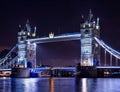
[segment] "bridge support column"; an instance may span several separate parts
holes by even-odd
[[[24,31],[20,31],[22,32],[18,32],[18,63],[17,61],[18,67],[23,68],[27,68],[27,64],[26,53],[26,37],[27,39],[26,32]]]
[[[112,66],[112,54],[110,54],[110,66]]]
[[[118,66],[118,59],[116,57],[116,66]]]
[[[31,68],[36,68],[36,43],[29,43],[28,41],[27,48],[27,55],[28,67]]]
[[[89,12],[89,15],[87,19],[80,25],[81,29],[80,28],[81,34],[81,59],[80,66],[78,66],[79,68],[77,69],[79,74],[78,75],[78,76],[85,77],[97,77],[97,71],[95,67],[96,66],[98,66],[100,61],[100,47],[99,45],[94,38],[95,37],[99,38],[100,36],[99,20],[99,18],[97,18],[97,21],[94,21],[93,18],[93,14],[91,13],[91,9]]]
[[[12,68],[12,69],[11,77],[15,78],[13,77],[18,78],[26,78],[30,77],[30,73],[31,69],[29,68]]]
[[[81,34],[81,66],[98,66],[100,61],[100,48],[98,44],[94,39],[94,36],[98,37],[100,36],[99,27],[99,20],[98,18],[96,24],[92,17],[93,15],[90,10],[88,18],[85,22],[81,24],[81,30],[80,28]]]
[[[106,60],[106,49],[104,53],[105,53],[105,65],[103,66],[106,66],[107,65]]]
[[[96,67],[92,66],[78,66],[77,65],[76,70],[78,74],[77,73],[76,77],[85,78],[96,78],[98,74],[97,71]]]

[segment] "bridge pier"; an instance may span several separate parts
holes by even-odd
[[[95,66],[95,64],[98,65],[100,61],[100,48],[99,44],[95,41],[94,36],[99,38],[100,36],[99,22],[99,18],[97,18],[97,21],[94,21],[93,19],[93,15],[90,10],[89,15],[87,20],[82,23],[81,24],[80,28],[81,34],[81,41],[80,39],[81,43],[81,63],[80,61],[81,66]]]
[[[30,76],[30,70],[32,69],[28,68],[12,68],[11,77],[16,78],[29,78]]]
[[[91,66],[82,66],[78,65],[76,68],[76,77],[81,78],[120,78],[120,67],[115,67],[109,66],[105,67],[107,66],[97,66],[99,67]]]
[[[92,66],[77,66],[76,69],[76,74],[77,72],[76,77],[83,78],[94,78],[98,77],[98,75],[96,67]]]
[[[120,78],[120,67],[108,68],[105,67],[101,68],[97,68],[98,76],[99,77],[103,78],[103,77],[107,78],[111,77],[112,78]]]
[[[73,70],[58,68],[53,69],[49,67],[48,68],[42,67],[44,68],[12,68],[11,73],[11,77],[20,78],[38,77],[44,77],[42,76],[47,77],[49,76],[54,77],[71,77],[75,76],[79,78],[110,78],[108,77],[113,78],[120,77],[120,67],[113,67],[97,66],[99,67],[91,66],[82,66],[78,65],[77,67],[76,65],[76,69],[74,68],[71,69]]]

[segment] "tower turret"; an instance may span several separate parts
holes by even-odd
[[[28,67],[28,60],[30,63],[30,61],[34,63],[33,66],[34,67],[36,67],[36,44],[34,43],[30,43],[25,40],[30,39],[32,39],[30,38],[36,37],[36,27],[34,27],[34,31],[32,33],[31,27],[29,23],[29,20],[27,20],[26,24],[24,29],[21,28],[21,24],[19,27],[18,38],[18,65],[23,67],[26,68]]]
[[[99,51],[98,52],[98,48],[96,51],[96,43],[97,44],[94,39],[94,36],[99,36],[97,37],[101,36],[99,34],[99,22],[98,18],[96,23],[93,19],[93,15],[90,9],[88,16],[88,17],[85,22],[80,25],[81,27],[80,32],[81,30],[81,66],[93,66],[94,64],[94,58],[96,55],[95,54],[97,51],[97,55]]]

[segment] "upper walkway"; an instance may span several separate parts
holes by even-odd
[[[120,69],[120,66],[98,66],[95,68],[102,68],[105,69],[103,68],[107,69],[111,69],[109,68],[114,69]]]
[[[39,44],[39,43],[43,43],[54,42],[65,41],[76,40],[80,40],[81,36],[81,34],[79,33],[74,33],[70,34],[63,34],[58,36],[54,36],[54,35],[50,37],[51,36],[47,37],[44,37],[31,39],[27,39],[27,42]]]

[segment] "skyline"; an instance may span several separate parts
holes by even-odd
[[[119,2],[106,1],[102,0],[95,1],[95,0],[90,1],[88,0],[74,0],[76,1],[70,0],[65,0],[67,1],[62,0],[54,1],[56,0],[51,1],[47,0],[40,1],[28,0],[25,1],[21,0],[16,1],[14,0],[9,1],[5,0],[6,1],[1,1],[0,7],[1,13],[0,21],[1,19],[0,26],[1,30],[0,32],[1,36],[0,45],[0,50],[7,47],[7,48],[11,48],[17,43],[17,39],[18,25],[20,25],[24,26],[28,18],[30,20],[30,24],[32,27],[37,26],[37,35],[40,36],[48,36],[49,32],[53,32],[56,34],[55,35],[63,33],[66,33],[79,32],[80,29],[81,17],[83,15],[87,16],[89,9],[92,9],[93,14],[95,18],[99,17],[100,18],[101,38],[103,41],[113,48],[118,51],[120,51],[120,47],[119,38],[120,31],[119,27],[120,21],[120,15],[119,10],[120,12],[119,6]],[[69,42],[63,43],[65,42],[59,42],[61,43],[56,43],[39,45],[38,47],[43,48],[39,53],[41,56],[43,53],[52,60],[54,58],[61,59],[61,61],[64,60],[71,60],[71,61],[77,58],[78,61],[78,59],[80,50],[79,44],[80,46],[79,42]],[[50,47],[54,48],[53,49],[51,49],[53,54],[52,55],[49,47]],[[66,53],[66,58],[62,53]],[[44,59],[45,61],[46,57],[41,57],[43,56],[40,57]],[[58,49],[58,45],[63,46],[59,48]],[[67,52],[64,52],[64,50],[67,50]],[[52,47],[56,47],[57,48],[55,48]],[[58,54],[57,55],[57,56],[54,55]],[[67,47],[70,46],[69,48]]]

